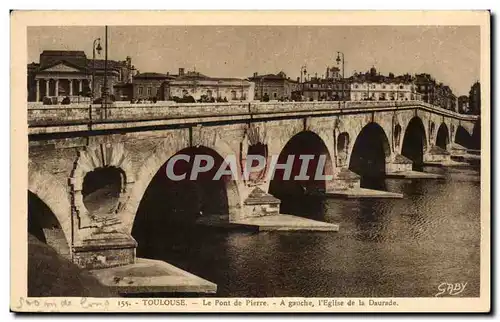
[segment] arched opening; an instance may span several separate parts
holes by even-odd
[[[316,194],[326,190],[326,185],[325,180],[320,178],[316,179],[317,172],[323,175],[333,174],[333,165],[327,148],[322,139],[315,133],[308,131],[304,131],[297,134],[289,140],[281,152],[277,160],[278,165],[290,164],[288,174],[285,169],[276,169],[270,184],[270,192],[274,195],[279,198],[286,195],[293,195]],[[287,163],[288,157],[293,158],[293,162]],[[321,169],[321,163],[323,163],[323,169]],[[303,164],[305,171],[302,170]]]
[[[122,190],[124,181],[124,173],[121,169],[114,167],[101,167],[87,173],[84,178],[82,186],[82,195],[84,204],[89,213],[94,215],[99,214],[105,214],[112,213],[117,205],[119,200],[120,194]]]
[[[481,149],[481,127],[480,120],[478,120],[475,124],[473,128],[473,131],[471,141],[471,149],[477,149],[477,150]]]
[[[277,160],[277,164],[283,165],[289,163],[288,172],[283,169],[275,169],[274,176],[270,183],[269,190],[270,193],[281,200],[280,212],[306,216],[321,213],[320,209],[323,205],[321,199],[321,195],[326,189],[327,182],[323,176],[333,175],[333,164],[328,150],[322,139],[316,133],[309,131],[303,131],[292,137],[283,148]]]
[[[342,132],[344,133],[340,133],[337,139],[337,150],[338,164],[341,168],[347,164],[347,160],[350,140],[349,139],[349,134],[346,132]]]
[[[413,169],[422,171],[423,167],[423,159],[424,151],[427,149],[425,129],[423,124],[420,118],[414,116],[410,121],[404,135],[403,142],[402,150],[401,154],[406,157],[413,161]]]
[[[435,128],[435,123],[433,122],[431,122],[430,127],[430,137],[432,138],[434,136]]]
[[[449,133],[447,125],[444,123],[442,123],[439,128],[438,131],[436,141],[436,146],[437,146],[445,150],[446,150],[449,143]]]
[[[185,254],[191,250],[186,250],[190,243],[199,242],[200,238],[206,231],[206,226],[199,225],[201,220],[206,223],[212,221],[219,222],[228,220],[231,210],[238,206],[238,197],[236,183],[232,180],[231,175],[226,175],[216,178],[217,171],[222,167],[227,170],[222,157],[212,149],[201,146],[183,149],[167,160],[159,169],[149,184],[140,202],[135,218],[132,230],[132,234],[138,243],[137,256],[142,257],[163,259],[187,269],[193,263]],[[196,163],[202,168],[211,166],[206,159],[212,159],[215,163],[206,172],[196,171]],[[198,163],[197,157],[205,158]],[[175,178],[181,175],[185,178]],[[186,159],[179,159],[182,155]]]
[[[472,137],[463,126],[458,126],[457,131],[455,137],[455,143],[456,143],[466,148],[470,148],[472,144]]]
[[[28,190],[28,234],[32,235],[42,242],[45,243],[53,248],[61,255],[67,258],[70,258],[70,249],[63,230],[57,218],[50,208],[35,194]]]
[[[394,145],[395,149],[398,149],[400,145],[401,135],[402,129],[400,125],[398,123],[394,128],[393,138],[394,142]]]
[[[267,163],[268,153],[268,149],[267,145],[259,142],[248,146],[247,153],[247,158],[253,156],[257,156],[263,158]],[[264,179],[266,172],[265,166],[262,170],[257,171],[253,171],[249,173],[249,181],[254,182]],[[241,167],[246,167],[246,166],[254,168],[259,165],[259,160],[253,159],[251,164],[244,163]]]
[[[350,158],[349,169],[362,177],[360,183],[362,187],[382,189],[386,187],[384,183],[386,164],[386,160],[390,155],[390,147],[388,139],[382,127],[376,123],[372,122],[363,127],[363,128],[357,137]]]

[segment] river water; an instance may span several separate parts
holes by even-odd
[[[430,297],[439,292],[438,287],[441,283],[467,283],[466,288],[459,296],[479,296],[480,272],[480,191],[479,172],[477,168],[425,168],[424,171],[445,174],[446,180],[415,180],[387,179],[381,183],[387,190],[404,194],[404,199],[351,199],[295,198],[283,201],[282,212],[339,224],[340,232],[263,232],[259,233],[218,231],[195,227],[189,230],[167,230],[144,250],[138,249],[138,256],[161,259],[217,284],[218,290],[216,297],[275,297],[298,296],[331,297]]]

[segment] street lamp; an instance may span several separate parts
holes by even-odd
[[[260,81],[260,88],[261,92],[260,95],[260,101],[263,102],[263,92],[264,80],[265,76],[261,76]]]
[[[102,49],[100,42],[100,40],[102,39],[98,38],[93,41],[93,59],[92,78],[92,87],[91,91],[92,99],[93,100],[95,96],[94,97],[95,78],[95,61],[96,49],[97,51],[99,56]],[[96,44],[97,42],[97,46]]]
[[[104,87],[103,85],[102,95],[101,106],[104,106],[104,109],[105,117],[107,117],[107,106],[108,94],[107,79],[108,65],[107,67],[108,59],[108,26],[105,26],[105,51],[104,80]]]
[[[345,78],[344,75],[344,70],[345,64],[344,53],[342,52],[337,51],[337,56],[336,61],[338,66],[342,61],[342,83],[341,81],[342,89],[342,100],[345,100],[344,85]],[[340,55],[342,55],[342,58],[340,58]]]

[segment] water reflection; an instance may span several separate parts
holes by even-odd
[[[178,234],[170,234],[167,230],[155,240],[156,246],[148,249],[147,256],[165,260],[218,284],[218,296],[228,297],[235,296],[263,297],[270,296],[318,296],[322,297],[349,296],[361,297],[368,296],[433,296],[438,292],[437,287],[442,282],[468,282],[467,287],[460,296],[479,296],[480,196],[478,169],[470,168],[464,169],[426,168],[425,171],[439,173],[446,177],[442,180],[408,180],[388,179],[383,182],[388,191],[403,192],[405,199],[368,199],[350,200],[328,199],[310,196],[283,200],[282,212],[340,224],[340,231],[336,233],[293,232],[241,233],[222,231],[214,231],[199,227],[177,228]]]

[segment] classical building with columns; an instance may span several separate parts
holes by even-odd
[[[54,103],[60,103],[65,97],[69,98],[71,102],[75,102],[89,100],[89,97],[100,97],[104,86],[105,64],[103,60],[97,60],[88,59],[83,51],[65,51],[45,50],[40,55],[40,62],[28,64],[28,101],[42,102],[44,98],[48,98]],[[134,70],[129,56],[125,61],[118,61],[108,60],[107,67],[107,78],[109,93],[115,97],[115,87],[121,90],[118,99],[124,97],[128,97],[127,93],[122,93],[125,84],[131,83]]]

